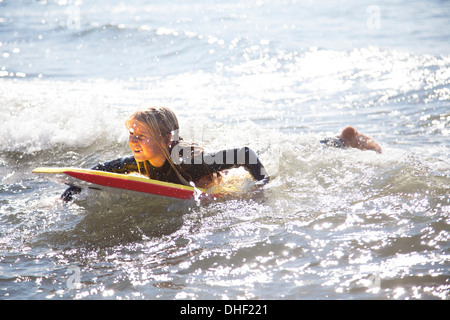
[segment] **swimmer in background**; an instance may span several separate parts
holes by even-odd
[[[372,150],[378,153],[382,153],[382,148],[371,138],[365,135],[360,133],[353,127],[349,126],[344,129],[339,136],[325,139],[320,141],[320,142],[333,147],[344,148],[348,147],[355,148],[362,150]]]

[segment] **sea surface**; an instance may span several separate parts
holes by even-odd
[[[450,169],[449,152],[450,130],[450,2],[442,0],[352,1],[263,0],[257,1],[236,1],[0,0],[0,299],[218,299],[267,299],[276,300],[325,299],[450,299]],[[211,151],[247,146],[256,151],[273,180],[260,190],[240,190],[232,197],[206,201],[180,201],[88,191],[66,204],[59,199],[66,186],[44,180],[32,173],[33,168],[69,166],[90,168],[100,162],[130,155],[124,121],[135,109],[146,104],[172,107],[180,120],[180,137],[198,142]],[[336,135],[348,125],[373,138],[383,147],[383,153],[323,147],[319,140]]]

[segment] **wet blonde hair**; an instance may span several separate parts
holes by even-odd
[[[153,139],[160,149],[182,183],[189,186],[188,176],[184,171],[180,165],[176,165],[172,160],[171,151],[176,144],[180,144],[182,140],[178,135],[179,129],[178,119],[172,110],[166,107],[145,107],[139,109],[132,114],[127,121],[132,119],[147,127]],[[193,152],[193,156],[203,151],[203,149],[196,144],[183,142],[183,148],[190,148],[195,151]],[[142,163],[138,162],[138,169],[141,174],[140,165],[142,164],[147,172],[150,177],[150,169],[146,161]],[[172,140],[173,143],[169,144]]]

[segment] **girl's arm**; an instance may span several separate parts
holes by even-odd
[[[208,154],[202,154],[203,162],[210,172],[219,172],[224,170],[242,167],[248,171],[252,176],[253,178],[261,183],[267,183],[270,178],[267,174],[265,169],[255,152],[251,149],[247,147],[224,150],[214,153]],[[194,162],[195,164],[195,157]]]
[[[92,168],[92,170],[103,171],[118,173],[124,173],[137,172],[138,170],[137,164],[134,157],[126,157],[98,164]],[[74,195],[81,193],[81,188],[73,186],[70,186],[65,190],[61,196],[62,199],[66,201],[71,201]]]
[[[132,156],[130,157],[120,158],[118,159],[102,163],[99,164],[93,167],[92,170],[103,171],[117,173],[123,173],[138,172],[138,168],[137,163],[134,157]]]

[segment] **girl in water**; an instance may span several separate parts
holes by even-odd
[[[215,153],[205,154],[203,148],[193,143],[186,142],[178,136],[179,126],[178,121],[173,111],[165,107],[150,107],[137,110],[127,119],[125,124],[129,134],[128,144],[134,156],[118,159],[100,164],[91,169],[95,170],[126,174],[136,172],[156,180],[185,185],[190,185],[194,183],[196,187],[206,188],[220,179],[220,171],[240,167],[245,168],[260,185],[268,182],[269,178],[264,167],[259,160],[255,152],[247,147],[225,150]],[[71,200],[73,195],[79,193],[82,189],[75,187],[70,187],[60,196],[65,200]]]
[[[245,168],[259,184],[266,184],[270,179],[255,152],[247,147],[225,150],[215,153],[205,154],[203,149],[196,144],[186,142],[178,136],[179,126],[177,118],[169,108],[163,107],[150,107],[137,110],[127,119],[125,124],[129,134],[128,144],[134,156],[122,158],[97,165],[91,169],[95,170],[126,174],[136,172],[156,180],[185,185],[190,185],[194,183],[196,187],[206,188],[211,185],[217,183],[221,176],[220,171],[240,167]],[[381,153],[381,148],[374,140],[358,132],[352,127],[346,127],[339,136],[322,140],[327,145],[337,147],[351,147],[363,150],[372,150]],[[71,200],[73,195],[79,193],[82,189],[75,187],[70,187],[60,196],[65,200]]]

